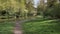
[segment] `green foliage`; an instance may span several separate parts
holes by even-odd
[[[45,16],[49,16],[53,18],[60,18],[60,4],[58,4],[52,8],[48,8],[44,14]]]
[[[47,0],[47,4],[48,8],[52,7],[56,5],[58,0]]]

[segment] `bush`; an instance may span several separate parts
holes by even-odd
[[[45,17],[49,17],[49,16],[53,18],[60,18],[60,4],[57,5],[51,8],[48,8],[44,13]]]

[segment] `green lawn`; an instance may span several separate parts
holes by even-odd
[[[53,20],[43,19],[35,19],[37,20],[33,20],[26,22],[23,24],[24,34],[60,34],[60,21]]]
[[[2,21],[4,22],[0,22],[0,34],[13,34],[13,31],[14,23],[7,21]]]
[[[22,24],[24,32],[24,34],[60,34],[60,21],[56,20],[58,21],[54,20],[42,19],[37,19],[33,20],[26,22]],[[7,21],[4,21],[0,22],[0,34],[15,34],[13,33],[14,27],[15,24],[13,22]]]

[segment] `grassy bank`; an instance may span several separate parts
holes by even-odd
[[[33,20],[26,22],[23,24],[24,34],[60,34],[60,21],[53,20],[41,19],[35,19],[37,20]]]
[[[0,23],[0,34],[13,34],[13,31],[14,23],[7,21],[3,21],[1,22]]]

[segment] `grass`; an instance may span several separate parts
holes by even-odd
[[[3,21],[1,22],[0,23],[0,34],[13,34],[13,31],[14,23],[7,21]]]
[[[39,18],[37,18],[37,19],[29,21],[26,22],[22,24],[24,32],[24,34],[60,34],[60,21],[58,20],[51,20]],[[0,34],[15,34],[13,33],[14,25],[16,25],[12,22],[8,21],[0,21]]]
[[[60,34],[60,21],[53,20],[43,19],[37,19],[35,20],[34,20],[26,22],[23,24],[24,34]]]

